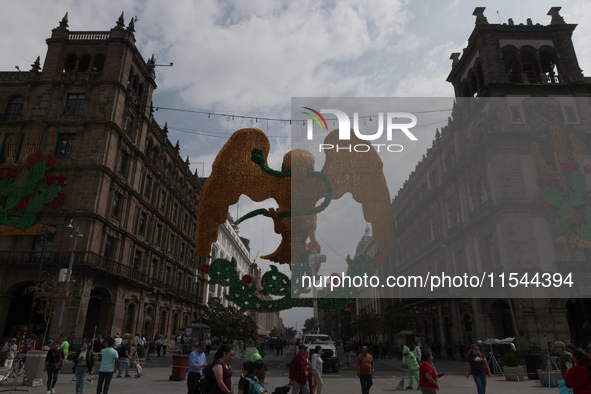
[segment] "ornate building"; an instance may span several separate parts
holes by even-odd
[[[67,301],[61,332],[75,332],[77,337],[92,337],[94,332],[103,335],[142,332],[148,337],[158,332],[170,335],[196,319],[203,308],[206,287],[193,251],[201,180],[189,170],[189,161],[181,159],[178,141],[175,147],[168,139],[166,125],[162,128],[156,123],[151,110],[152,94],[156,88],[155,59],[144,60],[135,45],[133,19],[126,28],[121,15],[115,28],[103,32],[69,31],[67,14],[47,40],[48,50],[42,65],[39,58],[28,72],[0,72],[0,141],[1,145],[0,170],[17,169],[13,179],[16,187],[24,188],[26,177],[19,174],[29,170],[34,162],[27,163],[27,157],[41,151],[42,161],[54,156],[57,160],[40,180],[38,188],[62,175],[59,184],[61,198],[37,210],[33,226],[23,233],[4,226],[0,238],[0,327],[6,337],[27,326],[32,297],[23,294],[25,288],[41,277],[67,267],[71,252],[73,232],[65,227],[72,221],[84,236],[78,238],[73,260],[71,295]],[[0,202],[9,212],[5,220],[11,221],[20,213],[5,195]],[[35,313],[32,326],[38,334],[43,332],[43,320]],[[23,212],[33,205],[34,194],[23,199]],[[57,319],[55,315],[51,322],[50,336],[55,336]],[[51,230],[43,232],[39,224],[47,225]]]
[[[534,267],[549,272],[578,272],[591,261],[588,241],[567,237],[582,230],[580,216],[563,214],[563,221],[556,220],[556,208],[538,199],[541,188],[559,190],[558,195],[568,195],[572,193],[565,181],[567,173],[591,163],[589,129],[589,103],[591,84],[579,67],[571,37],[576,25],[565,23],[556,6],[550,10],[551,22],[545,26],[531,22],[517,25],[510,19],[506,24],[489,24],[481,7],[475,9],[476,25],[463,52],[450,55],[454,64],[447,80],[453,84],[457,101],[448,125],[437,131],[431,147],[399,191],[393,201],[397,250],[388,258],[392,275],[422,272],[441,273],[523,272]],[[487,337],[516,337],[516,346],[527,350],[533,341],[564,340],[574,339],[585,344],[591,337],[589,330],[591,303],[575,294],[569,298],[515,298],[500,290],[488,298],[412,298],[404,301],[412,313],[415,332],[445,346]],[[576,208],[583,211],[591,202],[587,186]],[[560,168],[570,157],[574,168]],[[562,235],[560,225],[564,221],[567,236]],[[565,148],[556,146],[566,140]]]

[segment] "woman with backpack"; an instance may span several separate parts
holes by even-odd
[[[232,371],[229,363],[234,358],[234,351],[230,345],[222,345],[217,351],[214,357],[214,361],[212,365],[211,373],[214,375],[211,384],[211,394],[232,394],[233,390]]]
[[[486,376],[491,377],[491,376],[487,361],[483,354],[479,351],[478,345],[472,344],[466,358],[466,378],[469,378],[470,369],[471,370],[473,378],[476,384],[478,394],[485,394],[486,388]]]
[[[579,394],[587,394],[591,393],[591,364],[589,358],[582,349],[576,349],[573,353],[573,366],[565,372],[565,385],[576,393]]]

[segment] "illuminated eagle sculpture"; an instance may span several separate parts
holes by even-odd
[[[271,143],[260,129],[250,128],[236,131],[228,140],[214,161],[211,174],[201,191],[198,212],[196,250],[198,256],[209,256],[212,245],[218,239],[218,226],[227,220],[229,207],[237,203],[241,195],[245,195],[255,202],[261,202],[273,197],[279,208],[259,209],[244,216],[239,221],[261,214],[273,218],[275,232],[283,237],[281,243],[275,252],[261,257],[281,264],[294,263],[300,254],[313,248],[320,253],[320,248],[315,238],[316,214],[328,206],[331,199],[338,199],[347,192],[351,193],[354,200],[361,204],[365,221],[372,224],[373,235],[382,253],[387,254],[394,250],[394,230],[391,201],[383,171],[383,164],[373,146],[368,152],[326,151],[325,163],[321,172],[314,171],[314,156],[306,150],[295,149],[285,154],[281,171],[275,171],[266,166]],[[338,130],[334,130],[325,139],[325,144],[337,145],[338,141]],[[353,135],[351,139],[351,145],[364,142]],[[323,198],[323,202],[316,208],[316,203]]]

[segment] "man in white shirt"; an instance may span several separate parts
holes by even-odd
[[[9,343],[6,343],[3,349],[3,351],[7,353],[7,358],[4,367],[8,367],[10,373],[10,368],[11,368],[15,358],[18,350],[18,346],[16,344],[16,338],[12,338],[9,345]]]

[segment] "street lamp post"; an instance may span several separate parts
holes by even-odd
[[[38,235],[42,237],[42,250],[40,258],[39,270],[36,282],[37,285],[40,281],[46,248],[47,238],[48,233],[49,229],[49,226],[43,224],[38,227]],[[32,308],[31,308],[26,331],[31,331],[31,327],[34,310],[33,306]]]
[[[65,287],[64,293],[68,291],[71,275],[74,257],[77,242],[77,238],[84,236],[79,231],[79,226],[74,226],[75,224],[74,219],[71,219],[70,224],[66,228],[70,229],[74,229],[74,234],[69,236],[74,238],[74,241],[69,261],[68,270],[66,274]],[[58,320],[56,332],[56,340],[58,339],[60,334],[65,308],[65,298],[62,298],[60,312],[58,316]]]

